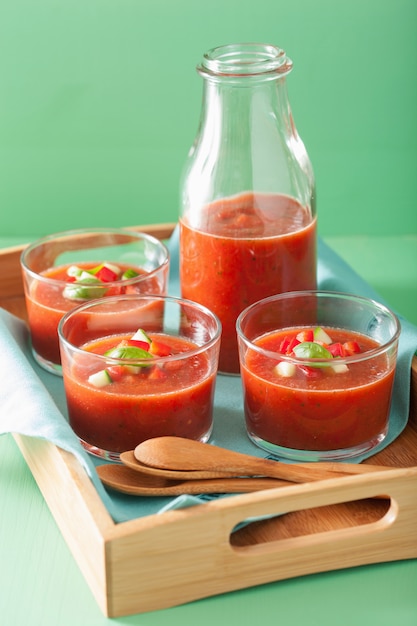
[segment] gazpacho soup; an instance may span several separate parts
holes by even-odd
[[[63,349],[64,382],[67,401],[70,425],[89,450],[94,452],[94,447],[117,459],[117,453],[132,449],[146,439],[166,435],[177,436],[206,441],[211,431],[216,369],[212,367],[210,355],[187,338],[146,331],[140,329],[134,334],[117,334],[86,342],[71,356]],[[98,359],[93,356],[98,354],[106,359]]]
[[[182,295],[206,306],[218,316],[222,324],[222,333],[219,370],[226,373],[239,373],[239,364],[235,324],[238,316],[248,305],[270,295],[295,290],[316,289],[316,221],[308,207],[304,207],[294,199],[283,195],[270,195],[249,192],[211,203],[202,211],[199,224],[192,223],[192,211],[180,220],[180,276]]]
[[[330,327],[320,328],[289,328],[267,333],[252,341],[255,348],[247,350],[242,367],[245,415],[249,436],[255,440],[264,441],[286,449],[313,451],[327,451],[354,448],[381,436],[387,429],[394,375],[395,364],[391,362],[385,352],[370,358],[379,345],[374,339],[353,331]]]

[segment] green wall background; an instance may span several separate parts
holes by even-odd
[[[415,190],[417,165],[417,0],[353,0],[343,3],[336,0],[211,0],[210,4],[191,0],[36,0],[3,0],[0,9],[0,236],[37,236],[71,227],[142,224],[176,220],[178,212],[178,183],[182,165],[195,134],[200,110],[202,80],[194,69],[206,49],[229,42],[258,41],[274,43],[285,49],[295,64],[287,83],[295,121],[312,160],[317,180],[320,233],[325,236],[417,234]]]

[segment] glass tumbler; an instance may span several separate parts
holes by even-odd
[[[218,362],[221,327],[217,317],[207,309],[196,303],[168,296],[121,295],[94,301],[81,305],[64,316],[59,325],[63,377],[70,425],[91,454],[117,461],[121,452],[133,449],[145,439],[163,436],[179,436],[206,442],[210,437],[213,421],[213,402]]]
[[[169,252],[162,242],[147,234],[123,229],[103,229],[99,228],[66,231],[50,235],[34,242],[25,249],[21,256],[21,265],[33,354],[37,362],[46,370],[57,375],[61,375],[61,364],[57,329],[60,320],[65,313],[81,303],[94,299],[124,293],[166,294],[169,266]]]
[[[297,461],[346,460],[371,450],[384,440],[387,432],[400,328],[399,320],[387,307],[372,300],[350,294],[311,291],[307,292],[292,292],[267,298],[248,307],[239,317],[237,323],[246,425],[249,438],[258,446],[276,456]]]

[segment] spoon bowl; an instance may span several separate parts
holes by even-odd
[[[177,470],[163,469],[146,465],[137,460],[132,449],[132,451],[127,451],[120,454],[120,459],[123,464],[131,469],[144,474],[148,474],[152,476],[159,476],[168,479],[190,480],[201,479],[236,477],[236,473],[223,471],[199,470]]]
[[[201,442],[179,437],[159,437],[144,441],[135,448],[134,455],[137,461],[147,466],[166,470],[224,472],[229,472],[237,476],[262,476],[295,482],[307,482],[338,477],[351,473],[358,474],[378,470],[389,469],[382,466],[371,466],[355,464],[329,463],[314,462],[310,463],[290,464],[268,459],[251,456]]]

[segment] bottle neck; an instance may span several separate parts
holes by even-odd
[[[254,82],[246,77],[234,81],[224,80],[212,80],[205,76],[203,92],[203,101],[201,115],[201,127],[207,126],[211,134],[216,128],[218,132],[222,132],[223,140],[228,136],[233,136],[234,140],[243,142],[251,137],[254,139],[258,133],[267,131],[268,119],[274,134],[278,128],[283,137],[289,137],[295,130],[292,119],[285,77],[276,77],[272,80],[258,80]]]
[[[227,81],[233,84],[244,78],[254,81],[259,80],[264,81],[269,79],[273,80],[279,76],[284,76],[292,70],[292,61],[288,58],[283,50],[275,46],[250,43],[248,44],[231,44],[211,49],[204,54],[202,62],[197,68],[200,74],[214,81]]]
[[[223,143],[228,137],[237,149],[243,149],[243,153],[257,139],[263,141],[268,130],[268,122],[274,135],[278,131],[285,142],[296,132],[292,120],[286,85],[286,77],[292,68],[292,63],[280,48],[263,44],[231,44],[210,50],[204,55],[203,60],[197,69],[204,80],[203,103],[201,114],[200,130],[213,136],[217,133],[221,134]]]
[[[311,166],[303,144],[298,135],[293,121],[286,86],[286,77],[293,65],[280,48],[256,44],[248,44],[243,46],[230,45],[215,49],[206,54],[198,70],[204,80],[203,101],[198,132],[189,154],[183,175],[184,179],[182,203],[184,207],[199,207],[221,197],[227,197],[253,190],[257,193],[282,194],[293,198],[306,207],[311,207],[314,183]]]

